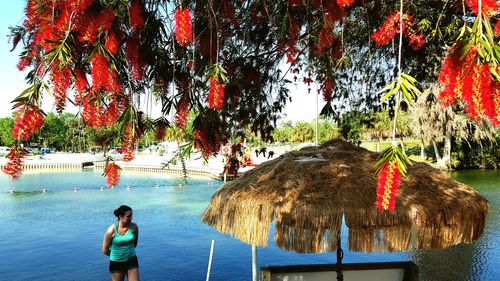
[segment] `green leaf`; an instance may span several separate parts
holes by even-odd
[[[403,78],[413,84],[414,84],[418,81],[416,79],[409,75],[404,73],[401,73],[402,78]]]
[[[387,85],[382,89],[377,92],[377,94],[380,94],[385,92],[393,88],[395,83],[396,83],[396,81],[392,81],[391,83]]]
[[[387,93],[382,97],[381,101],[384,102],[395,93],[396,93],[400,90],[401,84],[399,83],[398,82],[394,88],[393,88]]]

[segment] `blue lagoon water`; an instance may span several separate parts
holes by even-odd
[[[0,280],[12,281],[23,280],[55,281],[90,280],[110,280],[108,269],[108,257],[100,253],[104,230],[116,220],[112,213],[119,205],[126,204],[134,208],[134,220],[140,227],[139,245],[136,250],[139,260],[142,280],[205,280],[212,238],[216,241],[211,272],[211,280],[251,280],[251,246],[218,232],[199,221],[213,193],[222,183],[203,179],[190,179],[187,186],[179,186],[180,180],[166,175],[143,173],[123,172],[119,186],[113,189],[105,188],[105,179],[97,171],[58,173],[28,173],[22,176],[21,181],[12,182],[4,175],[0,175]],[[478,241],[470,245],[461,245],[442,250],[421,251],[387,254],[367,254],[348,251],[344,238],[345,262],[401,261],[412,260],[419,265],[422,280],[496,280],[500,274],[500,171],[473,171],[452,174],[457,179],[473,186],[492,202],[492,209],[484,236]],[[258,248],[259,266],[294,264],[335,263],[335,253],[325,254],[298,254],[282,250],[274,246],[271,235],[269,248]],[[46,187],[47,193],[40,192]]]

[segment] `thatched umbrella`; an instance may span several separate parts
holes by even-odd
[[[309,147],[287,153],[273,160],[266,162],[247,172],[237,179],[227,183],[214,194],[201,220],[223,233],[229,234],[249,244],[257,246],[267,246],[271,223],[275,220],[275,243],[281,248],[302,253],[314,253],[334,251],[338,248],[343,216],[348,227],[348,244],[350,250],[368,252],[407,251],[413,247],[426,249],[443,248],[461,243],[469,243],[479,238],[484,230],[486,216],[490,208],[488,201],[471,188],[450,178],[446,173],[439,171],[424,163],[414,163],[409,169],[408,180],[401,183],[395,212],[382,212],[375,208],[377,181],[374,169],[378,154],[340,140],[334,140],[317,147]]]

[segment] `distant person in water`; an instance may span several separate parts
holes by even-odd
[[[128,281],[140,281],[138,262],[135,251],[138,242],[139,232],[137,224],[132,222],[132,209],[126,205],[122,205],[113,212],[119,221],[109,226],[104,235],[102,247],[102,252],[110,257],[109,271],[111,272],[112,281],[123,281],[127,275]]]

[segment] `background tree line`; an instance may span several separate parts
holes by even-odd
[[[462,109],[457,106],[443,108],[436,100],[436,95],[432,88],[422,94],[418,99],[406,112],[402,112],[396,121],[396,134],[407,154],[434,162],[442,168],[458,168],[497,167],[500,162],[500,131],[488,125],[478,125],[465,116]],[[87,152],[94,148],[106,150],[112,147],[119,147],[123,144],[124,136],[120,134],[118,125],[98,130],[83,125],[82,119],[71,113],[57,114],[49,113],[45,120],[45,124],[28,145],[34,147],[47,147],[57,151],[72,152]],[[362,145],[374,151],[380,151],[391,143],[387,140],[391,137],[393,117],[391,110],[364,112],[354,110],[344,114],[341,118],[333,120],[322,117],[318,120],[318,142],[322,143],[330,139],[339,137],[356,143],[362,140]],[[281,122],[271,136],[275,143],[284,144],[315,143],[316,137],[316,119],[311,122],[299,121],[294,124],[290,121]],[[139,147],[147,147],[162,141],[173,141],[179,144],[192,138],[189,132],[196,114],[192,112],[189,117],[188,124],[185,130],[175,126],[167,127],[159,140],[153,131],[148,131],[139,139]],[[11,133],[14,125],[14,117],[0,118],[0,146],[11,146],[15,143]],[[253,135],[250,128],[244,134],[247,138],[247,143],[255,147],[267,145],[258,135]],[[237,143],[240,139],[235,136],[232,141]]]

